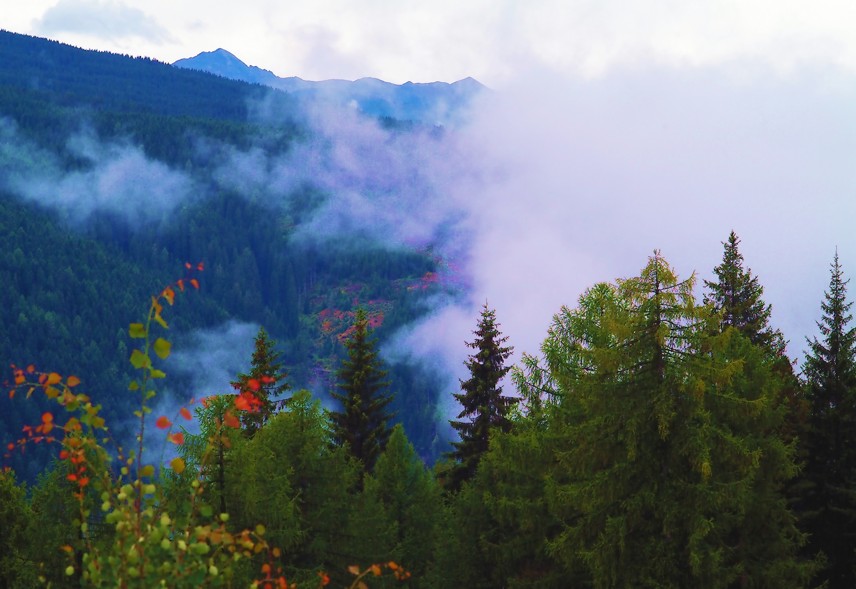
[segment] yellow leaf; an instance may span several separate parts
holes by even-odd
[[[176,474],[180,474],[184,471],[186,466],[185,462],[182,458],[178,457],[173,459],[170,463],[171,468]]]
[[[350,565],[347,570],[352,574],[355,575],[359,575],[360,573],[360,567],[357,565]]]
[[[169,355],[171,351],[171,343],[163,338],[158,338],[154,343],[154,350],[158,357],[162,359],[166,359]]]

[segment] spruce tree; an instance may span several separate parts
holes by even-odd
[[[775,355],[784,355],[785,343],[782,333],[770,327],[771,306],[762,300],[763,288],[760,284],[757,277],[752,275],[751,269],[744,269],[744,259],[738,248],[741,239],[731,230],[727,241],[723,242],[724,250],[722,263],[714,268],[717,281],[703,281],[709,291],[704,298],[704,303],[711,304],[720,315],[720,331],[732,326],[753,343],[767,348]]]
[[[846,289],[847,284],[836,252],[831,268],[829,288],[821,305],[823,316],[817,324],[821,337],[808,340],[809,349],[803,367],[809,406],[808,430],[805,435],[806,462],[801,481],[802,496],[798,506],[804,527],[810,534],[809,548],[814,552],[822,551],[828,560],[820,580],[827,582],[830,589],[856,587],[854,560],[856,552],[856,328],[850,327],[852,302],[847,302]]]
[[[341,393],[333,392],[333,397],[341,403],[342,410],[331,412],[334,443],[340,446],[347,446],[352,456],[361,461],[366,472],[371,472],[391,433],[390,421],[393,416],[386,410],[393,397],[385,393],[389,384],[385,379],[388,371],[382,369],[382,364],[377,352],[375,340],[370,338],[366,313],[359,308],[355,315],[354,330],[345,343],[348,355],[337,374]]]
[[[460,382],[462,392],[453,394],[462,407],[457,419],[469,418],[465,421],[450,420],[451,425],[460,434],[460,441],[453,443],[454,450],[447,455],[454,461],[448,475],[448,486],[454,490],[458,490],[463,482],[472,478],[476,471],[479,461],[488,448],[490,433],[495,430],[505,432],[510,431],[511,423],[508,417],[509,412],[516,402],[515,398],[502,395],[502,388],[499,383],[510,369],[505,363],[513,351],[512,347],[502,345],[509,339],[501,334],[494,311],[485,302],[477,328],[473,333],[477,337],[466,345],[475,350],[465,364],[471,375],[468,379]]]
[[[251,391],[259,402],[258,407],[251,411],[241,411],[241,418],[244,434],[252,438],[258,430],[267,422],[275,411],[285,406],[286,400],[280,398],[291,388],[286,379],[286,373],[283,369],[279,353],[275,350],[276,342],[271,339],[264,328],[260,327],[255,339],[250,372],[238,375],[236,380],[230,384],[238,391]]]

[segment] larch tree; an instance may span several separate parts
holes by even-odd
[[[842,589],[856,586],[854,559],[856,552],[856,329],[850,326],[852,302],[847,301],[846,284],[836,251],[831,267],[829,288],[821,305],[823,315],[817,325],[821,335],[808,340],[809,347],[803,367],[809,411],[808,426],[805,435],[805,465],[800,482],[801,496],[798,507],[804,527],[810,534],[809,548],[813,552],[824,552],[827,562],[819,581],[826,581],[830,589]]]
[[[594,588],[645,587],[692,587],[705,588],[803,586],[808,572],[795,556],[801,539],[783,497],[782,484],[796,471],[788,446],[777,437],[778,412],[769,356],[731,329],[718,334],[708,307],[695,303],[692,278],[681,282],[657,251],[638,277],[593,287],[581,297],[578,309],[565,309],[555,318],[542,350],[556,401],[547,405],[549,435],[555,436],[554,461],[545,482],[550,511],[562,528],[548,543],[547,551],[569,573],[585,569]],[[763,546],[753,546],[753,533],[764,532]],[[762,523],[750,511],[764,507]],[[742,345],[749,354],[736,360]]]
[[[509,414],[517,400],[513,397],[503,395],[500,383],[510,369],[505,363],[513,351],[512,347],[503,345],[509,339],[501,334],[494,310],[484,303],[473,341],[465,344],[476,351],[464,362],[470,374],[469,379],[460,381],[461,392],[453,395],[463,407],[456,420],[449,421],[460,436],[460,441],[453,443],[453,450],[447,455],[453,462],[447,476],[449,489],[458,490],[463,483],[473,477],[481,458],[488,449],[490,436],[493,431],[508,432],[511,426]]]
[[[764,346],[776,355],[784,355],[785,342],[781,332],[772,328],[769,324],[771,313],[771,306],[762,299],[763,287],[749,269],[744,267],[744,259],[739,250],[740,238],[731,230],[727,241],[723,243],[724,249],[722,262],[714,268],[715,281],[703,281],[708,291],[704,298],[704,302],[711,305],[720,315],[720,331],[732,326],[755,344]]]
[[[367,316],[363,309],[358,309],[355,315],[353,332],[345,342],[348,356],[342,363],[337,375],[339,392],[334,392],[333,397],[341,403],[341,410],[331,412],[332,432],[334,443],[348,448],[351,455],[361,462],[366,472],[371,472],[391,433],[391,417],[388,407],[393,397],[386,393],[389,384],[386,380],[387,371],[383,369],[376,347],[376,341],[370,337]]]
[[[286,402],[282,397],[291,388],[286,379],[287,373],[283,370],[280,355],[275,348],[276,342],[271,339],[264,328],[260,327],[255,339],[250,372],[238,375],[236,380],[230,384],[239,392],[250,391],[258,401],[251,411],[241,411],[240,416],[244,433],[248,437],[253,437],[258,430],[264,425],[277,410],[285,406]]]

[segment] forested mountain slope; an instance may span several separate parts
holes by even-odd
[[[440,261],[423,248],[384,248],[367,237],[322,240],[305,239],[305,226],[330,195],[303,180],[271,197],[252,167],[225,166],[232,160],[258,153],[274,158],[313,138],[286,94],[144,59],[83,50],[41,39],[0,31],[0,283],[4,286],[0,308],[0,362],[24,365],[34,361],[45,369],[76,372],[111,417],[125,413],[123,392],[127,385],[126,324],[139,318],[156,289],[181,276],[184,261],[206,263],[200,293],[182,302],[174,317],[177,345],[196,330],[214,328],[229,320],[264,326],[280,344],[293,388],[309,387],[325,396],[334,383],[332,372],[343,352],[339,335],[348,328],[356,306],[364,306],[382,343],[398,329],[428,311],[421,301],[445,287],[432,278]],[[445,446],[435,427],[438,390],[434,379],[414,367],[399,363],[391,367],[396,411],[421,455],[432,460]],[[39,410],[34,404],[13,403],[13,410],[0,412],[3,431],[13,436]],[[193,396],[193,378],[177,368],[170,381],[178,395]]]

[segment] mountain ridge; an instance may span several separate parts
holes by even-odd
[[[457,124],[463,121],[473,100],[488,88],[470,76],[451,83],[438,81],[432,82],[408,82],[396,84],[372,77],[365,77],[354,80],[332,79],[317,81],[309,81],[296,76],[280,77],[269,70],[247,64],[227,49],[219,48],[213,51],[202,52],[193,57],[176,60],[172,65],[179,68],[206,72],[226,78],[266,86],[287,92],[306,104],[312,102],[341,107],[354,108],[369,116],[441,125]]]

